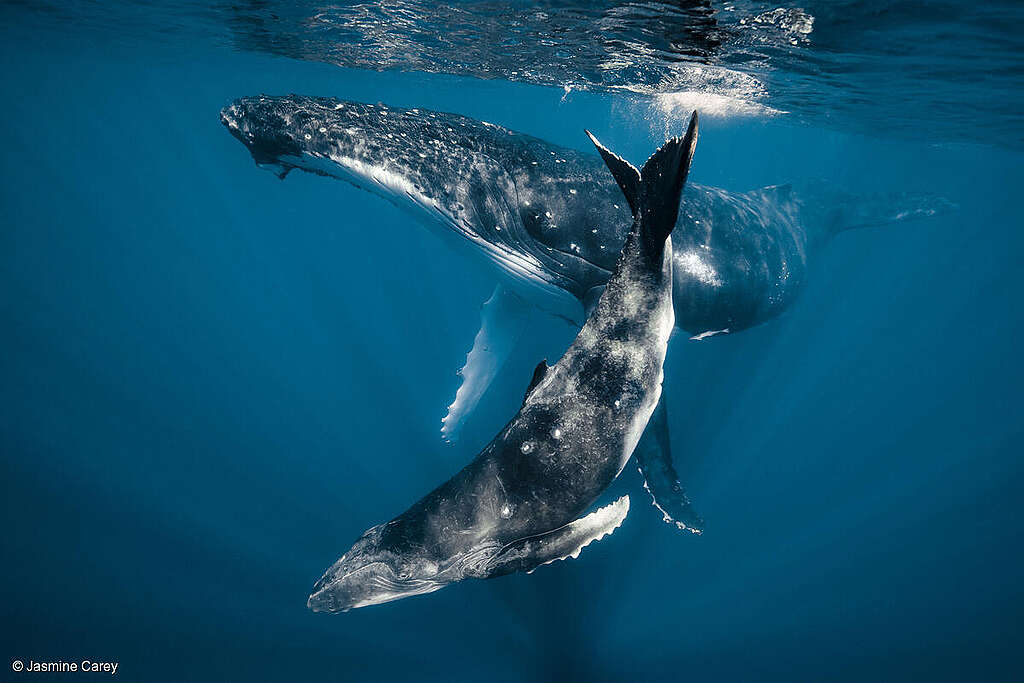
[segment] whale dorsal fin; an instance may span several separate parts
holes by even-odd
[[[498,576],[518,571],[531,572],[540,566],[571,557],[576,559],[583,548],[611,533],[622,524],[629,511],[629,499],[627,495],[606,506],[555,530],[520,539],[506,545],[488,562],[484,572],[487,577]]]
[[[536,367],[534,371],[530,382],[525,393],[523,403],[525,404],[526,400],[535,387],[541,382],[546,375],[549,368],[545,358]]]
[[[605,289],[605,285],[603,284],[590,288],[586,293],[582,301],[583,302],[585,314],[589,318],[601,297]]]

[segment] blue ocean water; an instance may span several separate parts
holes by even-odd
[[[0,276],[0,479],[3,483],[3,671],[15,680],[42,675],[10,672],[12,661],[119,661],[118,678],[143,681],[220,680],[1014,680],[1022,667],[1021,508],[1024,438],[1020,395],[1024,240],[1019,204],[1022,164],[1017,13],[969,18],[906,3],[871,3],[853,28],[822,7],[812,30],[762,48],[755,38],[700,43],[734,74],[759,79],[754,91],[692,80],[658,91],[662,76],[602,84],[588,71],[558,87],[562,72],[480,78],[487,56],[437,69],[399,58],[379,72],[338,50],[331,59],[294,37],[307,23],[255,4],[232,23],[225,7],[15,4],[3,8]],[[336,181],[295,173],[282,182],[256,166],[218,121],[219,108],[241,95],[291,92],[458,112],[584,150],[583,126],[635,162],[684,125],[680,107],[707,108],[691,180],[733,191],[821,176],[859,193],[891,189],[937,192],[960,208],[932,219],[842,234],[811,262],[806,293],[782,318],[743,333],[670,345],[665,384],[677,467],[708,527],[696,538],[662,523],[630,465],[607,495],[631,494],[635,506],[623,527],[573,560],[491,581],[467,581],[433,594],[339,615],[312,614],[304,603],[313,583],[365,528],[392,517],[463,465],[517,408],[541,346],[551,359],[572,337],[565,324],[538,320],[535,348],[524,349],[457,445],[441,444],[438,427],[495,279],[386,202]],[[928,107],[906,105],[912,86],[932,98]],[[552,45],[555,67],[577,54]],[[432,54],[402,43],[391,54]],[[855,53],[856,43],[899,46]]]

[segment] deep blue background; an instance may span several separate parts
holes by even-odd
[[[807,292],[783,319],[741,334],[694,343],[677,337],[670,348],[666,383],[677,462],[708,527],[702,538],[682,535],[660,521],[630,466],[608,495],[631,494],[635,506],[623,527],[573,560],[526,575],[457,585],[432,595],[336,616],[310,614],[304,603],[312,583],[363,529],[391,517],[450,474],[515,410],[539,350],[525,350],[458,447],[441,446],[437,428],[494,281],[392,206],[342,183],[296,173],[283,182],[257,168],[218,122],[218,109],[239,95],[292,91],[461,112],[584,149],[583,125],[634,161],[653,150],[665,127],[642,106],[603,96],[448,77],[361,73],[173,41],[148,46],[74,33],[39,36],[8,23],[2,31],[0,193],[0,472],[3,512],[2,671],[14,660],[119,660],[121,680],[900,680],[1010,679],[1020,672],[1022,427],[1022,156],[1018,151],[938,141],[928,146],[787,125],[786,119],[705,122],[691,179],[735,190],[820,175],[854,190],[931,189],[959,203],[960,211],[938,219],[842,235],[812,261]],[[537,346],[557,350],[572,334],[558,323],[538,323]]]

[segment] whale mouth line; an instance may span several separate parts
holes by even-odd
[[[409,597],[431,593],[443,588],[446,584],[428,584],[412,590],[404,590],[396,592],[391,592],[379,594],[372,597],[357,601],[352,604],[351,608],[355,609],[363,607],[388,603]]]

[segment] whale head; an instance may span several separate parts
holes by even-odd
[[[575,259],[539,242],[533,225],[524,224],[523,215],[534,215],[519,203],[525,189],[517,186],[510,157],[529,148],[528,138],[499,127],[453,114],[325,98],[261,95],[240,98],[221,110],[222,125],[247,148],[257,164],[283,178],[294,169],[340,179],[378,195],[412,213],[455,247],[465,247],[499,267],[517,292],[550,310],[578,312],[578,300],[591,285],[581,284],[570,270]]]
[[[303,154],[302,133],[291,126],[285,118],[285,113],[276,109],[271,102],[255,98],[244,98],[221,110],[221,121],[234,137],[246,146],[258,166],[271,171],[283,178],[292,167],[284,163],[284,159],[300,158]]]
[[[368,530],[353,544],[352,548],[330,567],[315,585],[307,603],[310,609],[317,612],[342,612],[361,607],[389,602],[411,596],[436,591],[451,582],[440,569],[438,564],[425,555],[399,549],[385,539],[384,528],[388,525],[379,525]]]
[[[510,229],[514,189],[502,165],[491,156],[496,146],[489,143],[490,130],[481,123],[450,114],[323,98],[263,95],[240,98],[221,110],[221,122],[248,150],[258,165],[282,176],[294,168],[341,179],[379,195],[399,205],[421,211],[472,240],[500,241],[502,229]]]

